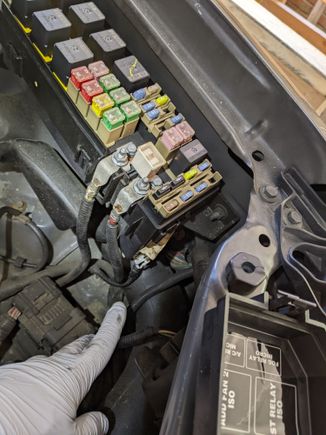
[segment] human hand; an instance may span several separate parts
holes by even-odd
[[[31,358],[25,362],[5,365],[0,368],[0,435],[105,435],[109,428],[109,423],[105,415],[99,412],[92,412],[76,417],[77,409],[94,381],[106,366],[111,357],[119,339],[126,319],[126,308],[123,303],[118,302],[108,311],[96,335],[90,335],[82,337],[63,348],[50,357],[38,356]]]

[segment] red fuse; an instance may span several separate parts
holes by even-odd
[[[70,78],[72,82],[77,89],[80,89],[82,83],[92,80],[94,78],[93,75],[86,66],[80,66],[82,67],[75,68],[71,70],[71,74]]]
[[[91,103],[93,98],[94,97],[104,92],[102,88],[97,81],[95,79],[81,84],[81,93],[87,103]]]
[[[88,67],[91,72],[95,78],[98,78],[103,76],[109,74],[109,69],[105,64],[104,62],[100,60],[101,61],[94,62],[88,65]]]

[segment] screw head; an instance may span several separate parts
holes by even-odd
[[[294,210],[290,211],[289,212],[287,215],[288,221],[293,224],[298,224],[302,223],[302,217],[300,213]]]
[[[278,187],[273,185],[266,185],[262,187],[261,192],[262,195],[264,199],[265,199],[268,201],[273,201],[277,198],[279,191]]]

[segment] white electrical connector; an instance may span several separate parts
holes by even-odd
[[[156,148],[152,142],[148,142],[138,147],[137,151],[132,161],[132,165],[137,172],[141,178],[145,178],[152,179],[157,173],[166,163],[166,161]]]

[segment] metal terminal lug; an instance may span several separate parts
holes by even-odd
[[[93,200],[96,196],[100,188],[108,183],[113,174],[114,174],[120,170],[120,168],[127,172],[130,170],[130,166],[126,147],[121,147],[113,154],[106,157],[99,161],[94,172],[92,179],[86,191],[85,198],[89,202]]]
[[[113,208],[118,215],[126,213],[131,206],[136,202],[144,198],[144,196],[148,193],[150,185],[148,179],[136,178],[129,184],[120,191],[113,206]]]

